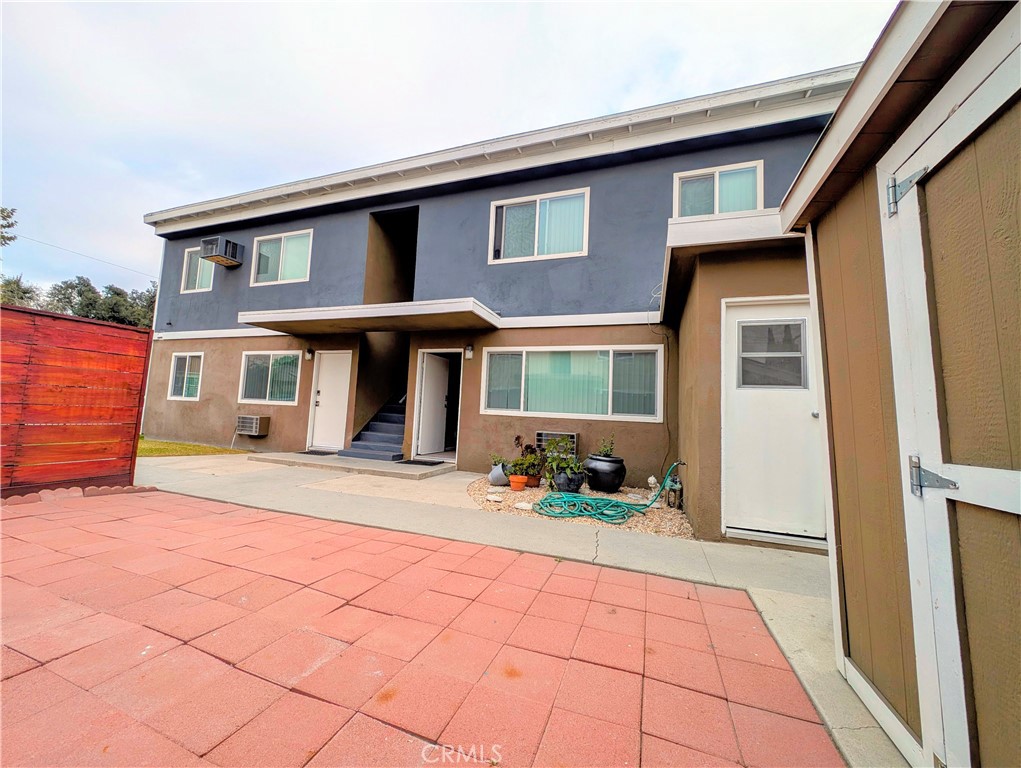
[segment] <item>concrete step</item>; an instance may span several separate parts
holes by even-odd
[[[402,448],[402,442],[391,443],[381,442],[376,442],[368,440],[357,439],[351,442],[351,450],[367,451],[389,453],[400,451]]]
[[[343,457],[367,459],[392,462],[403,460],[403,453],[399,452],[395,453],[390,451],[382,451],[360,450],[351,448],[339,451],[337,455]]]
[[[403,436],[405,429],[404,423],[394,423],[374,421],[370,421],[362,431],[362,434],[370,432],[373,433],[383,433],[399,435]]]
[[[367,440],[370,442],[384,442],[393,445],[400,445],[404,440],[404,432],[372,432],[365,430],[361,430],[354,439],[357,440]]]

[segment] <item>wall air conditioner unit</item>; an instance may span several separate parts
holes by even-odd
[[[270,419],[270,416],[237,415],[236,434],[241,435],[258,438],[267,437]]]
[[[551,440],[563,437],[567,438],[570,442],[573,453],[577,456],[577,451],[578,437],[577,433],[567,433],[544,431],[537,431],[535,434],[535,446],[541,451],[545,450],[546,443]]]
[[[200,245],[202,258],[229,268],[234,268],[242,265],[242,247],[237,243],[219,236],[200,239]]]

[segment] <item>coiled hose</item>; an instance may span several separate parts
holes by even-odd
[[[658,500],[670,483],[673,471],[684,462],[678,461],[671,465],[654,497],[644,504],[633,504],[614,499],[592,497],[582,494],[562,492],[551,492],[531,506],[534,512],[553,517],[564,518],[587,516],[611,524],[622,524],[636,513],[642,514]]]

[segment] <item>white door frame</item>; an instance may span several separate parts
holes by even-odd
[[[806,352],[806,363],[811,356],[816,373],[821,372],[821,347],[816,327],[818,321],[811,318],[813,303],[810,295],[801,294],[760,296],[730,297],[721,298],[720,333],[720,442],[721,533],[727,536],[726,501],[726,482],[724,469],[727,435],[725,427],[726,419],[726,382],[733,378],[732,361],[727,360],[726,337],[727,309],[732,306],[757,305],[767,306],[793,304],[808,304],[808,318],[805,331],[808,337],[808,348]],[[780,534],[763,534],[760,538],[765,541],[795,544],[802,546],[809,545],[814,540]],[[827,537],[831,542],[833,538],[827,521]],[[823,480],[828,480],[829,468],[827,463]],[[741,538],[751,538],[751,536],[742,534]]]
[[[1021,11],[1016,5],[877,164],[877,169],[896,408],[922,735],[921,753],[908,756],[915,765],[933,765],[933,755],[945,765],[970,766],[971,746],[953,564],[953,544],[946,501],[954,499],[1021,515],[1021,472],[944,463],[926,277],[924,226],[917,182],[948,158],[1021,89]],[[908,455],[918,455],[924,468],[958,483],[958,489],[923,488],[921,497],[912,492],[907,462]],[[917,174],[916,181],[897,203],[896,213],[887,214],[887,183],[892,177],[899,183]]]
[[[421,456],[418,452],[422,389],[422,375],[425,354],[448,353],[461,355],[459,382],[458,414],[455,441],[455,456],[454,461],[455,467],[460,443],[460,430],[461,422],[460,417],[461,403],[463,392],[464,357],[464,348],[439,348],[419,349],[417,354],[413,425],[411,447],[411,459]]]
[[[319,381],[321,356],[327,354],[346,354],[349,358],[349,372],[353,372],[353,356],[351,350],[316,350],[314,354],[313,373],[310,394],[308,423],[306,439],[306,450],[312,448],[316,402],[316,393]],[[350,409],[350,399],[352,395],[350,374],[347,382],[348,392],[348,409]],[[339,448],[346,448],[348,414],[345,413],[345,434],[343,440],[345,444]]]

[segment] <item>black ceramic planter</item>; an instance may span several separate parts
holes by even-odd
[[[613,456],[607,457],[590,454],[584,462],[584,466],[588,476],[588,483],[591,490],[607,493],[616,493],[623,484],[626,474],[626,467],[622,458]]]
[[[584,472],[580,472],[575,474],[571,474],[564,472],[560,472],[553,475],[553,484],[558,491],[570,493],[578,493],[586,478]]]

